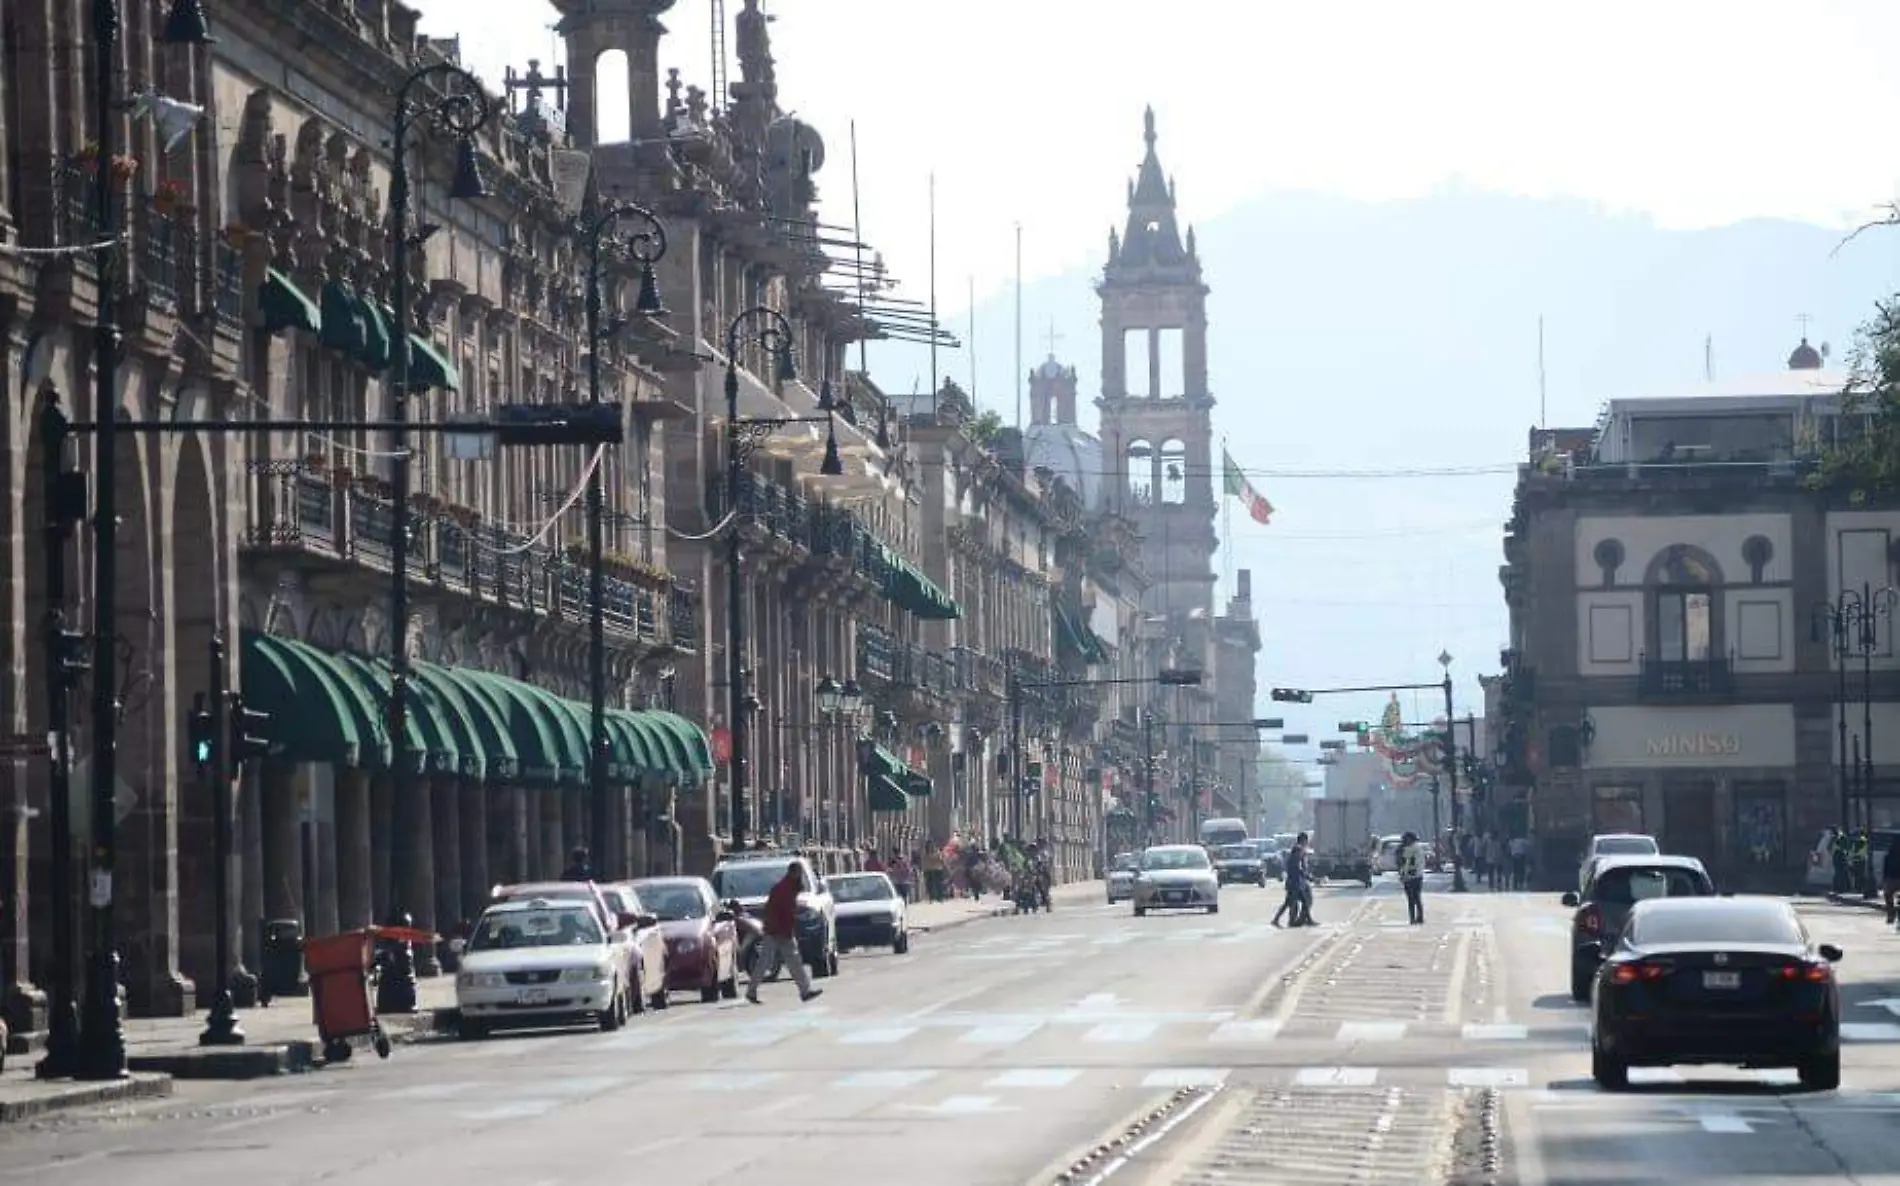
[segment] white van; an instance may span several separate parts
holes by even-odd
[[[1216,818],[1203,821],[1200,826],[1199,841],[1203,847],[1213,848],[1242,843],[1249,839],[1247,829],[1243,820],[1236,818]]]

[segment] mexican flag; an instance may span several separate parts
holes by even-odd
[[[1224,479],[1224,491],[1226,495],[1238,499],[1245,507],[1252,520],[1263,525],[1269,525],[1274,508],[1270,502],[1253,488],[1243,475],[1242,470],[1229,453],[1223,450]]]

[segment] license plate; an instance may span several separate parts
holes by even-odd
[[[1187,896],[1185,892],[1172,891],[1164,894],[1165,900],[1173,902],[1184,902]]]
[[[1703,973],[1703,985],[1706,989],[1717,990],[1734,990],[1740,988],[1740,973],[1731,971],[1712,971]]]
[[[548,999],[548,990],[544,988],[522,989],[518,994],[518,1003],[524,1005],[532,1005],[545,1004]]]

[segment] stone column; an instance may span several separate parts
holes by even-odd
[[[613,880],[632,876],[628,856],[627,827],[627,789],[623,784],[607,787],[604,803],[597,805],[597,809],[605,811],[608,819],[602,833],[606,836],[607,851],[595,855],[596,867],[602,876]]]
[[[334,800],[337,910],[339,929],[346,930],[361,928],[377,921],[374,907],[371,775],[361,770],[341,770],[336,778]]]
[[[315,900],[310,904],[311,932],[318,935],[334,935],[340,930],[339,842],[336,829],[336,786],[338,781],[333,766],[305,766],[312,809],[307,826],[313,834],[311,848],[315,865],[314,876]]]
[[[540,870],[544,848],[542,836],[542,813],[540,797],[551,792],[545,789],[530,791],[523,787],[513,799],[511,822],[520,828],[519,863],[510,867],[516,871],[510,875],[509,880],[519,881],[532,879]]]
[[[536,792],[530,810],[537,812],[540,822],[540,844],[537,856],[538,868],[531,870],[530,877],[536,879],[552,879],[558,877],[565,864],[567,853],[563,822],[563,801],[569,792],[560,787],[549,787]]]
[[[462,820],[461,802],[466,798],[479,798],[480,784],[442,777],[433,782],[432,813],[435,872],[434,915],[441,933],[448,934],[463,917],[462,852],[461,828]]]
[[[30,980],[31,955],[29,919],[30,853],[28,842],[28,782],[21,761],[10,762],[4,793],[0,793],[0,995],[0,1017],[12,1033],[21,1036],[41,1030],[45,1023],[45,996]]]
[[[374,919],[380,923],[395,905],[395,885],[392,879],[392,841],[395,818],[392,781],[385,770],[374,775],[370,782],[371,885],[371,908]]]
[[[263,913],[266,920],[305,920],[303,855],[300,832],[301,822],[293,768],[279,763],[267,763],[262,767],[259,799],[263,861]]]
[[[561,844],[551,873],[557,877],[566,864],[568,855],[575,847],[588,845],[589,833],[587,822],[587,800],[590,792],[587,787],[563,787],[558,799],[561,822]]]
[[[494,789],[483,783],[475,782],[464,785],[457,797],[458,818],[457,836],[460,852],[460,908],[456,917],[476,919],[486,904],[492,884],[488,850],[488,805]]]
[[[410,793],[392,802],[393,829],[400,829],[401,842],[395,846],[391,873],[395,907],[410,915],[416,928],[436,930],[435,863],[435,843],[432,819],[432,785],[438,778],[425,773],[411,783]],[[418,976],[429,977],[439,975],[440,968],[433,945],[419,945],[414,952]]]
[[[248,969],[262,969],[262,923],[266,916],[265,903],[266,863],[260,777],[253,763],[235,783],[236,847],[240,854],[238,876],[232,884],[243,936],[238,951]],[[234,998],[241,1007],[255,1003],[256,982],[247,976],[233,980]]]

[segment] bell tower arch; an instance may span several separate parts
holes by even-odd
[[[561,18],[557,26],[566,47],[569,108],[566,125],[575,148],[594,148],[600,139],[598,59],[609,51],[622,51],[626,54],[628,75],[627,92],[630,134],[635,140],[657,135],[660,124],[660,89],[659,44],[666,30],[659,17],[674,6],[676,0],[553,0]]]

